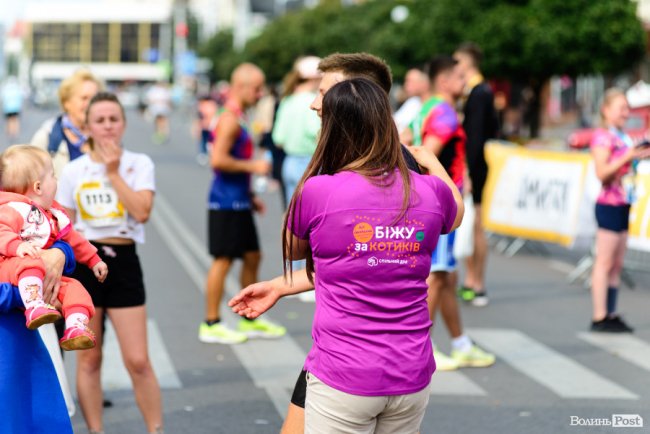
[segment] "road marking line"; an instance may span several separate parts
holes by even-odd
[[[650,371],[650,345],[644,341],[631,335],[623,334],[580,332],[577,336],[583,340],[606,351],[611,354],[635,365],[645,370]]]
[[[162,194],[158,193],[156,195],[154,211],[151,217],[159,216],[165,219],[169,223],[157,222],[163,224],[165,228],[170,227],[174,228],[172,232],[179,236],[169,240],[172,242],[180,242],[187,246],[186,252],[193,253],[205,270],[211,267],[212,259],[207,250],[206,243],[201,241],[189,228],[187,225],[177,213],[166,198]],[[205,275],[199,276],[204,280]],[[157,225],[157,230],[161,227]],[[197,285],[202,287],[204,285]]]
[[[430,389],[431,387],[431,395],[451,395],[474,396],[486,396],[487,392],[465,375],[459,371],[437,371],[433,373]]]
[[[189,231],[186,224],[181,220],[162,194],[157,193],[155,198],[156,202],[150,220],[163,240],[197,288],[204,292],[206,272],[210,265],[211,261],[208,254],[207,262],[201,257],[200,252],[206,250],[205,246],[200,243],[195,235]]]
[[[565,262],[557,260],[551,259],[547,261],[548,265],[550,268],[563,273],[568,274],[575,269],[575,265]]]
[[[128,390],[132,389],[132,385],[130,377],[126,369],[123,364],[120,350],[114,328],[108,320],[104,337],[104,356],[101,379],[103,390]],[[165,346],[162,336],[155,322],[151,318],[147,322],[147,327],[149,355],[153,368],[161,388],[172,389],[177,389],[182,388],[182,384],[175,370]]]
[[[497,355],[497,360],[501,359],[525,375],[553,391],[562,398],[605,399],[639,399],[637,395],[583,366],[571,359],[516,330],[504,329],[471,329],[466,332],[479,344]]]
[[[290,398],[290,393],[302,368],[306,354],[288,334],[279,339],[269,340],[251,340],[246,343],[232,346],[233,351],[250,376],[255,385],[264,389],[280,415],[284,417]],[[163,240],[192,280],[196,288],[203,294],[205,290],[205,277],[212,260],[206,247],[188,227],[165,198],[158,192],[156,196],[156,205],[151,217],[151,221]],[[239,290],[239,284],[230,273],[226,280],[226,294],[233,297]],[[229,311],[225,302],[222,307],[223,312]]]

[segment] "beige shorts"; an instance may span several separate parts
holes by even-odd
[[[418,392],[404,395],[388,396],[364,396],[354,395],[339,391],[325,384],[312,374],[307,372],[307,392],[305,410],[305,434],[318,434],[322,433],[333,434],[344,433],[365,434],[414,434],[418,433],[429,400],[430,392],[429,386]]]

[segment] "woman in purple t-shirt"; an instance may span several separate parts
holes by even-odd
[[[595,211],[598,228],[596,236],[596,253],[592,274],[592,291],[593,313],[591,330],[595,332],[630,332],[634,331],[616,313],[616,303],[619,283],[626,249],[630,206],[634,199],[634,185],[633,168],[634,160],[650,157],[650,147],[643,144],[635,145],[630,137],[622,131],[629,115],[629,107],[624,91],[613,88],[606,91],[601,108],[603,127],[595,131],[591,141],[591,152],[594,158],[596,174],[603,186],[597,199]]]
[[[298,186],[285,221],[283,251],[286,266],[291,268],[291,261],[306,258],[308,275],[313,276],[316,293],[316,307],[312,332],[313,346],[304,365],[307,371],[306,432],[337,432],[344,429],[367,432],[417,432],[428,401],[430,380],[435,367],[429,334],[430,322],[426,299],[430,257],[439,236],[456,228],[462,219],[462,198],[456,187],[436,159],[432,176],[417,175],[406,168],[386,93],[368,80],[358,78],[338,83],[325,94],[323,102],[323,126],[315,154]]]

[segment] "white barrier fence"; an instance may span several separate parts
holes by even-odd
[[[483,220],[486,229],[498,234],[531,240],[555,243],[570,247],[581,237],[593,238],[596,230],[594,207],[600,184],[595,175],[592,159],[589,153],[532,149],[492,142],[486,146],[486,156],[490,169],[484,193]],[[631,209],[630,215],[629,248],[650,252],[650,161],[642,161],[637,168],[637,193],[638,199]]]
[[[486,230],[500,235],[516,238],[519,247],[523,240],[538,241],[559,244],[566,247],[572,247],[578,242],[582,245],[591,245],[595,236],[596,226],[594,214],[595,201],[601,185],[596,177],[591,156],[588,152],[559,151],[527,148],[491,141],[486,147],[486,157],[490,170],[483,197],[482,217]],[[650,161],[641,161],[637,167],[637,200],[630,210],[630,225],[628,246],[630,250],[628,257],[636,262],[631,268],[650,269],[645,263],[650,249]]]

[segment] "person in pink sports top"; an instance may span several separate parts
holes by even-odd
[[[596,252],[592,274],[592,292],[593,312],[591,326],[591,332],[632,332],[633,330],[616,312],[618,290],[627,244],[630,205],[634,200],[634,168],[636,160],[650,157],[650,147],[636,145],[623,130],[629,114],[629,107],[624,91],[613,88],[606,91],[601,108],[603,126],[594,133],[591,142],[591,152],[594,159],[596,174],[602,185],[595,207],[595,213],[598,226],[595,245]]]

